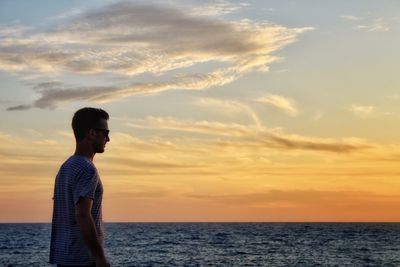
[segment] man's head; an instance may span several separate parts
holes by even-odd
[[[89,142],[92,146],[95,153],[103,153],[105,144],[110,140],[108,134],[109,134],[108,123],[109,116],[107,112],[101,109],[95,108],[86,107],[76,111],[73,117],[72,122],[72,127],[74,132],[75,138],[77,143],[85,142]]]

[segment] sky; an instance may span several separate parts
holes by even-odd
[[[109,113],[110,140],[104,153],[96,155],[94,161],[104,186],[103,215],[105,222],[250,222],[400,222],[400,216],[400,77],[398,73],[400,38],[400,2],[393,0],[324,1],[320,0],[228,1],[42,1],[1,0],[0,9],[0,222],[51,222],[54,179],[61,164],[74,153],[75,145],[71,127],[72,116],[77,109],[88,106],[102,108]]]

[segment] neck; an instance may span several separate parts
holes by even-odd
[[[88,144],[82,143],[77,143],[74,155],[78,155],[83,156],[89,158],[92,162],[95,155],[95,153],[92,148]]]

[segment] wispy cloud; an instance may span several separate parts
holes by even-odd
[[[270,94],[266,96],[255,99],[256,102],[258,102],[266,104],[271,105],[286,112],[289,116],[294,116],[298,115],[299,111],[296,107],[295,102],[294,100],[283,96]]]
[[[28,128],[22,130],[32,136],[39,137],[43,137],[43,134],[40,132],[36,130]]]
[[[363,19],[363,18],[357,16],[351,15],[343,15],[339,17],[343,18],[342,19],[350,21],[359,21]]]
[[[354,27],[354,29],[359,30],[361,30],[367,32],[386,32],[390,31],[390,28],[384,20],[383,18],[377,18],[379,19],[375,19],[371,24],[365,25],[358,25]]]
[[[141,120],[137,120],[137,123],[128,122],[127,125],[129,126],[141,128],[149,128],[166,129],[183,131],[190,132],[194,132],[206,134],[228,136],[245,136],[253,134],[254,130],[247,126],[235,123],[226,123],[203,121],[186,121],[178,120],[174,118],[170,117],[162,118],[164,117],[153,117],[149,116]]]
[[[254,213],[260,213],[260,209],[271,215],[265,215],[259,220],[268,220],[270,221],[279,220],[279,217],[285,214],[290,214],[289,221],[305,221],[309,220],[316,221],[346,221],[363,220],[368,221],[388,220],[392,220],[396,217],[396,213],[392,211],[396,206],[400,204],[400,196],[393,194],[386,194],[371,192],[363,190],[322,190],[304,189],[294,190],[272,189],[268,190],[250,193],[213,195],[211,194],[187,194],[187,197],[211,203],[223,205],[234,208],[246,206],[246,209],[255,209]],[[304,213],[308,215],[310,219],[305,219]]]
[[[394,100],[399,100],[400,99],[400,95],[398,94],[392,94],[394,95],[390,95],[386,96],[387,99]]]
[[[20,111],[27,110],[32,108],[32,105],[16,105],[18,106],[13,106],[6,109],[8,111]]]
[[[313,117],[314,120],[317,121],[321,119],[322,117],[323,119],[324,114],[322,112],[319,111],[315,112],[315,113]]]
[[[288,134],[278,129],[269,129],[249,126],[233,123],[227,123],[203,121],[199,121],[195,122],[178,120],[171,117],[166,118],[156,117],[149,117],[139,120],[135,123],[127,122],[127,125],[132,127],[174,130],[220,136],[239,137],[243,139],[230,142],[226,140],[216,142],[222,146],[232,146],[253,148],[258,147],[262,147],[271,148],[279,150],[298,150],[323,151],[341,153],[346,153],[363,150],[371,147],[371,145],[362,140],[351,138],[341,140],[337,140],[325,138],[308,137],[292,134]]]
[[[0,38],[3,39],[21,37],[22,34],[32,28],[18,24],[13,24],[11,25],[0,25]]]
[[[351,111],[357,116],[358,116],[365,119],[366,118],[367,118],[374,114],[375,108],[374,106],[367,106],[355,104],[354,104],[348,109]]]
[[[48,149],[50,145],[50,147],[54,146],[55,142],[54,140],[46,139],[41,136],[40,137],[40,133],[33,130],[27,130],[32,131],[36,132],[28,138],[23,138],[23,137],[0,132],[0,142],[2,143],[2,147],[0,149],[0,155],[1,161],[3,165],[9,165],[10,169],[16,166],[19,162],[20,166],[24,166],[30,164],[36,164],[40,162],[44,163],[55,159],[57,158],[57,154],[60,150],[57,148],[52,148],[52,152],[43,153],[43,151]]]
[[[388,19],[382,18],[374,18],[376,19],[365,17],[360,17],[352,15],[342,15],[341,18],[350,22],[353,22],[353,26],[356,23],[361,23],[362,20],[364,24],[360,24],[353,27],[353,29],[366,32],[386,32],[390,31],[390,25],[389,27],[390,22]]]
[[[252,71],[267,71],[269,65],[277,60],[273,53],[295,41],[298,35],[313,28],[288,28],[274,24],[247,20],[235,21],[222,21],[206,16],[200,17],[186,14],[176,7],[138,4],[133,2],[121,2],[81,13],[65,20],[64,24],[50,31],[38,33],[24,32],[19,36],[1,37],[0,69],[9,72],[39,73],[52,76],[68,72],[84,75],[93,75],[104,73],[128,77],[145,73],[165,76],[164,82],[145,82],[138,84],[100,86],[86,85],[51,89],[38,91],[39,97],[35,103],[20,105],[8,110],[21,110],[29,107],[50,108],[73,101],[109,101],[140,94],[156,94],[165,90],[182,89],[204,89],[229,83]],[[190,73],[189,67],[208,61],[219,62],[221,66],[199,73]],[[171,78],[172,70],[178,70],[182,73]],[[227,7],[227,3],[221,1],[220,5]]]
[[[30,105],[20,105],[11,107],[6,110],[25,110],[33,107],[42,108],[55,108],[61,104],[77,101],[91,101],[99,103],[103,103],[112,101],[135,95],[153,95],[164,91],[173,90],[203,90],[213,86],[221,86],[235,80],[239,74],[235,74],[235,70],[225,70],[205,74],[183,75],[176,76],[167,82],[139,83],[135,83],[125,86],[89,86],[73,87],[62,84],[58,85],[51,85],[51,86],[40,84],[34,86],[35,90],[41,96]]]
[[[79,15],[83,13],[83,10],[75,8],[75,9],[70,10],[60,14],[53,16],[49,18],[48,19],[48,20],[53,21],[68,19],[68,18],[73,17],[77,15]]]
[[[247,105],[239,101],[231,100],[222,100],[214,98],[198,98],[193,102],[195,106],[196,105],[201,106],[209,108],[215,108],[218,112],[223,113],[229,114],[230,115],[240,113],[245,113],[250,117],[257,127],[261,127],[261,123],[259,118],[255,111]]]
[[[211,201],[220,201],[232,205],[240,205],[263,204],[267,206],[273,203],[282,203],[291,204],[292,207],[307,205],[308,206],[313,205],[326,205],[324,204],[343,206],[349,204],[349,202],[361,202],[366,205],[368,201],[373,200],[378,203],[383,202],[388,203],[395,199],[397,203],[400,203],[400,196],[396,195],[382,195],[370,192],[352,191],[348,191],[340,190],[342,191],[314,190],[283,190],[275,189],[262,192],[243,194],[208,195],[193,194],[187,195],[189,197]]]
[[[189,14],[195,16],[219,16],[237,12],[237,11],[246,7],[250,5],[246,3],[232,3],[227,1],[221,0],[217,0],[219,1],[210,1],[207,3],[197,7],[193,8],[189,11]]]

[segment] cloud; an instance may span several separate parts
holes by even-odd
[[[31,136],[38,137],[43,137],[43,134],[40,132],[39,132],[36,130],[28,128],[22,130],[27,133]]]
[[[14,24],[12,25],[0,25],[0,38],[14,37],[18,37],[22,35],[22,34],[30,29],[30,27],[25,26],[18,24]]]
[[[242,138],[231,141],[225,140],[216,142],[219,146],[242,147],[253,148],[260,147],[272,148],[280,150],[299,150],[320,151],[340,153],[347,153],[359,151],[372,147],[372,145],[367,143],[363,140],[351,138],[339,140],[324,138],[308,137],[285,133],[281,130],[277,129],[268,129],[243,125],[234,123],[227,123],[203,121],[183,121],[170,117],[165,118],[157,117],[147,117],[144,119],[138,120],[135,122],[127,122],[127,126],[141,128],[175,130],[185,132],[201,133],[201,134]]]
[[[136,188],[132,190],[121,191],[113,193],[110,194],[110,198],[122,198],[126,201],[127,200],[137,199],[143,201],[143,199],[149,198],[154,199],[170,197],[174,195],[174,191],[171,189],[153,186],[154,187],[146,186],[142,186],[138,189]]]
[[[0,132],[0,142],[2,143],[2,147],[7,146],[14,146],[22,141],[22,140],[14,135],[9,134],[4,132]]]
[[[375,107],[373,106],[366,106],[355,104],[353,104],[350,108],[349,110],[353,112],[355,115],[365,119],[369,117],[374,113],[375,109]]]
[[[371,23],[367,24],[358,25],[354,27],[353,28],[353,29],[362,31],[367,32],[386,32],[390,31],[390,28],[384,18],[375,18]],[[365,19],[364,18],[351,15],[342,15],[341,18],[348,21],[357,22],[358,22]]]
[[[20,111],[27,110],[32,108],[32,105],[16,105],[18,106],[13,106],[6,109],[8,111]]]
[[[72,73],[84,76],[102,74],[109,74],[128,78],[145,73],[162,76],[164,81],[155,83],[152,81],[122,85],[111,84],[107,86],[85,85],[63,88],[53,88],[37,92],[40,97],[31,105],[23,105],[23,107],[54,108],[61,104],[76,101],[111,101],[139,94],[156,94],[166,90],[183,89],[200,90],[231,83],[250,71],[267,71],[270,64],[279,59],[273,53],[296,41],[298,35],[313,28],[290,28],[266,22],[257,22],[249,20],[231,21],[223,21],[208,17],[190,15],[172,6],[145,5],[132,2],[119,2],[114,4],[69,16],[58,26],[45,32],[23,32],[20,36],[0,37],[0,70],[16,73],[37,73],[50,76]],[[213,62],[215,66],[198,73],[192,73],[192,67],[207,62]],[[227,7],[227,2],[219,2],[222,6]],[[8,110],[19,110],[22,108],[12,107]],[[180,74],[173,74],[173,70],[178,70]]]
[[[55,21],[60,20],[67,19],[74,16],[79,15],[83,13],[83,11],[79,9],[72,9],[63,13],[53,16],[47,19],[50,21]]]
[[[171,117],[161,118],[163,117],[155,117],[149,116],[144,119],[140,120],[138,119],[136,123],[128,122],[127,125],[132,127],[145,128],[150,128],[165,129],[199,133],[215,135],[232,136],[244,136],[251,135],[253,132],[250,127],[234,123],[227,124],[218,122],[200,121],[193,122],[191,121],[181,121]]]
[[[196,105],[201,106],[209,108],[211,107],[216,108],[218,112],[230,114],[245,113],[251,118],[257,127],[261,127],[261,123],[259,118],[258,117],[258,116],[249,106],[244,104],[239,101],[231,100],[222,100],[214,98],[199,98],[194,101],[195,106]]]
[[[386,96],[387,99],[394,100],[400,100],[400,95],[398,94],[392,94],[394,95],[390,95]]]
[[[239,10],[244,8],[245,7],[249,6],[249,4],[245,3],[231,3],[227,1],[219,0],[217,1],[213,1],[191,9],[189,12],[190,15],[197,16],[219,16],[237,12]]]
[[[368,205],[368,201],[381,202],[390,202],[394,200],[398,203],[400,203],[400,196],[396,195],[382,195],[371,192],[353,191],[346,191],[342,190],[338,191],[318,190],[285,190],[276,189],[263,192],[240,194],[209,195],[193,194],[188,194],[187,197],[211,201],[217,201],[232,205],[245,205],[264,204],[266,205],[274,203],[283,203],[290,204],[294,207],[299,206],[322,206],[327,204],[332,205],[344,206],[352,202],[354,203],[361,202],[366,205]]]
[[[324,114],[322,112],[319,111],[315,112],[315,113],[313,117],[314,120],[317,121],[321,119],[322,117],[323,119]]]
[[[214,86],[221,86],[228,83],[237,78],[234,73],[228,73],[229,70],[225,72],[217,71],[212,73],[192,75],[179,75],[175,77],[168,82],[150,83],[136,83],[126,86],[93,86],[69,87],[65,85],[57,86],[52,85],[51,88],[45,88],[48,86],[34,85],[35,90],[41,95],[32,105],[20,105],[11,107],[6,110],[24,110],[32,107],[43,108],[55,108],[59,105],[65,103],[77,101],[91,101],[99,103],[103,103],[112,101],[135,95],[153,95],[164,91],[181,89],[182,90],[202,90]]]
[[[342,19],[350,21],[358,21],[363,19],[363,18],[352,15],[344,15],[340,16]]]
[[[313,150],[316,151],[324,151],[340,153],[347,153],[365,149],[371,147],[370,145],[366,144],[360,140],[349,139],[341,140],[342,141],[337,140],[317,138],[298,136],[300,135],[289,135],[280,133],[280,134],[275,133],[270,135],[267,141],[271,146],[289,149]]]
[[[296,109],[295,101],[292,99],[283,96],[270,94],[270,95],[256,99],[254,100],[257,102],[271,105],[286,112],[288,115],[293,116],[297,116],[299,112],[297,108]]]
[[[189,198],[208,202],[214,205],[224,205],[227,209],[231,208],[240,210],[246,207],[246,210],[253,210],[253,218],[258,218],[265,221],[282,221],[282,216],[287,221],[371,221],[394,221],[398,216],[396,208],[400,203],[400,199],[399,195],[373,192],[361,190],[325,190],[301,189],[295,190],[274,189],[250,193],[213,195],[211,194],[185,194]],[[255,214],[264,214],[262,217]]]
[[[36,164],[39,162],[43,163],[54,160],[59,157],[58,151],[60,153],[59,147],[54,146],[55,142],[54,140],[45,139],[37,132],[31,129],[25,129],[25,131],[31,132],[29,135],[30,138],[24,138],[14,134],[13,135],[6,133],[0,132],[0,142],[2,143],[2,147],[0,149],[0,156],[2,164],[7,165],[13,165],[14,167],[10,167],[10,169],[15,168],[15,165],[24,166],[28,164]],[[50,152],[49,151],[43,152],[45,150],[49,148],[49,146],[52,148]],[[30,172],[25,170],[26,174]]]
[[[375,19],[372,24],[366,25],[359,25],[355,27],[353,29],[360,30],[367,32],[386,32],[390,31],[390,29],[385,22],[383,18],[377,18],[379,19]]]
[[[45,146],[52,147],[58,144],[58,142],[54,140],[48,139],[43,139],[45,140],[40,140],[32,142],[35,143],[33,144]]]

